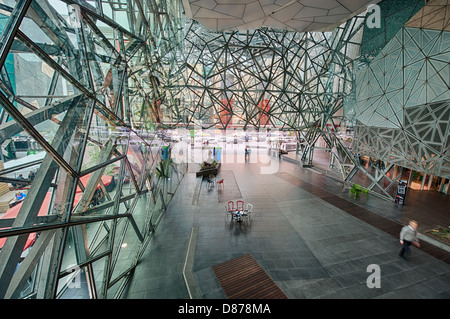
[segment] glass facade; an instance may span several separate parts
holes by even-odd
[[[161,147],[170,146],[156,125],[161,122],[157,111],[163,98],[167,100],[163,81],[176,61],[173,56],[181,44],[182,34],[177,31],[181,14],[178,2],[146,2],[112,1],[3,1],[1,5],[1,85],[2,199],[0,268],[1,298],[113,298],[118,296],[148,243],[187,168],[186,162],[161,159]],[[26,194],[25,199],[13,201],[15,191]],[[156,168],[164,161],[165,173],[160,175]]]
[[[311,165],[315,149],[327,149],[330,155],[330,166],[338,172],[342,181],[349,182],[358,174],[366,177],[372,191],[389,200],[393,199],[394,184],[402,176],[391,172],[401,167],[450,180],[449,139],[449,68],[450,46],[448,25],[421,25],[424,1],[384,1],[380,3],[382,22],[379,29],[368,28],[367,19],[373,18],[369,12],[361,12],[332,31],[303,33],[265,28],[248,31],[213,32],[185,16],[182,2],[174,0],[6,0],[0,2],[0,155],[0,298],[118,298],[149,242],[187,169],[189,143],[175,143],[165,130],[172,129],[187,140],[192,128],[287,130],[294,132],[298,140],[297,153],[305,165]],[[364,155],[371,158],[369,167],[361,162]],[[25,199],[13,199],[16,192],[26,194]]]

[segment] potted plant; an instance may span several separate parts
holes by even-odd
[[[216,175],[218,174],[218,170],[220,167],[220,163],[214,160],[212,163],[205,161],[200,164],[200,172],[199,170],[196,174],[197,177],[202,176],[207,176],[211,174]]]

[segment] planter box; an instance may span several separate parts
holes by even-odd
[[[203,176],[209,176],[210,174],[215,175],[217,175],[221,165],[221,163],[218,163],[215,168],[210,168],[202,170],[196,172],[196,177]]]

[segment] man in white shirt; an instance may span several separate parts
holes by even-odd
[[[417,231],[418,225],[417,221],[413,220],[411,220],[408,226],[404,226],[401,231],[400,234],[400,242],[403,246],[399,254],[400,257],[406,260],[405,255],[409,255],[409,247],[412,243],[413,244],[418,247],[420,247],[419,241],[417,237]]]

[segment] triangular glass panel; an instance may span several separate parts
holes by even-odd
[[[127,159],[124,159],[123,162],[124,169],[123,174],[122,196],[126,196],[134,194],[137,192],[136,187],[139,176],[135,176],[132,169],[130,164]]]
[[[139,231],[133,227],[133,221],[129,218],[121,218],[116,221],[116,233],[114,237],[113,250],[112,273],[111,280],[115,280],[129,270],[132,265],[137,259],[137,255],[139,252],[142,244]]]
[[[91,108],[92,103],[83,95],[74,91],[68,82],[62,78],[60,73],[55,70],[33,53],[18,53],[13,55],[15,62],[14,73],[9,73],[9,79],[15,78],[11,84],[16,94],[9,95],[10,100],[24,118],[17,122],[11,119],[3,129],[7,130],[6,135],[11,137],[22,132],[24,128],[38,141],[41,139],[54,147],[61,157],[66,157],[69,149],[80,151],[81,143],[74,143],[75,140],[83,139],[83,133],[86,129],[88,116],[88,112]],[[35,132],[30,133],[31,129],[26,126],[32,126]],[[35,76],[30,76],[30,69]]]
[[[31,158],[37,158],[39,157],[27,156],[18,161],[11,161],[7,162],[8,172],[4,177],[11,179],[10,187],[13,191],[11,194],[10,208],[2,215],[1,219],[8,221],[8,228],[12,228],[36,225],[51,224],[55,224],[66,218],[67,214],[70,210],[70,202],[66,197],[71,191],[74,186],[74,179],[63,170],[59,169],[50,156],[42,157],[34,161],[26,162]],[[3,246],[5,240],[1,240]],[[30,245],[34,244],[31,240]],[[17,168],[16,172],[13,168]]]

